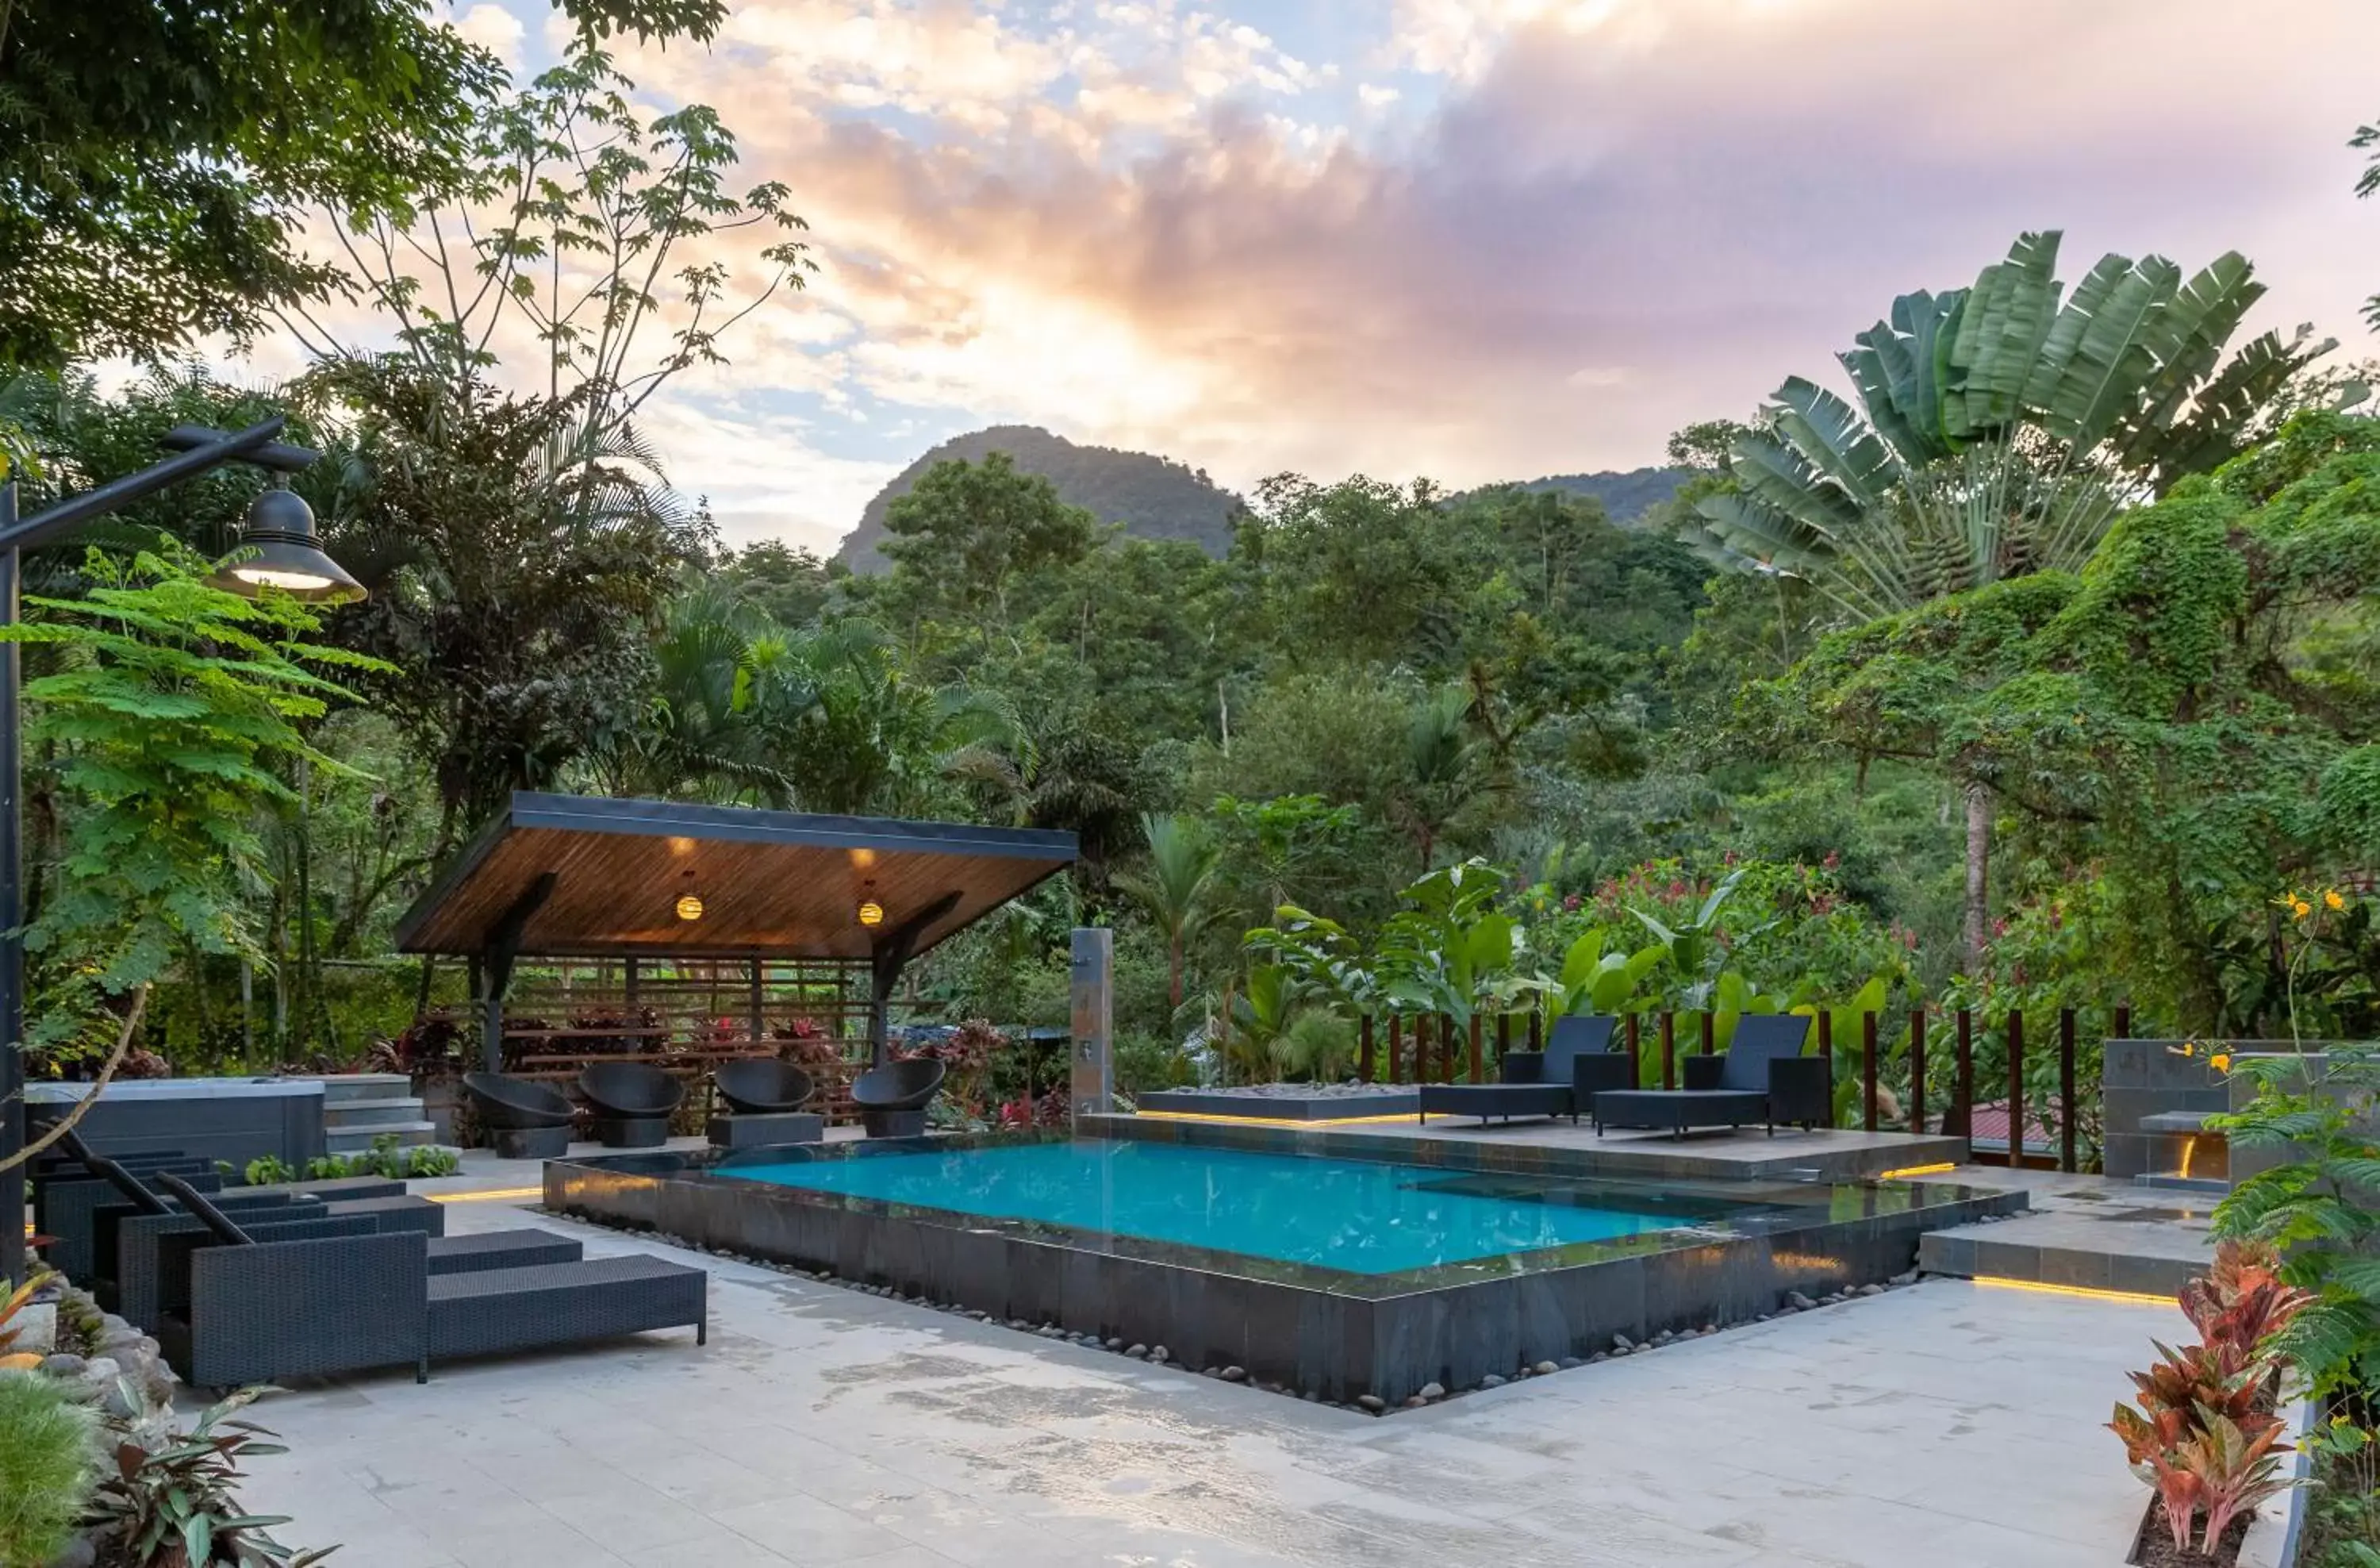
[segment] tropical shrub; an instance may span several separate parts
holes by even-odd
[[[290,1521],[285,1516],[254,1516],[240,1506],[237,1494],[245,1460],[285,1453],[264,1428],[232,1417],[265,1391],[249,1388],[207,1407],[188,1433],[151,1426],[116,1428],[111,1454],[113,1468],[92,1492],[87,1522],[120,1561],[148,1568],[197,1568],[218,1563],[230,1568],[307,1568],[336,1549],[298,1551],[276,1541],[269,1531]]]
[[[358,1154],[321,1156],[309,1161],[306,1170],[307,1180],[329,1180],[373,1174],[392,1181],[450,1175],[459,1169],[459,1158],[450,1149],[428,1146],[400,1147],[395,1134],[382,1134],[375,1137],[370,1150]]]
[[[62,1382],[42,1376],[0,1373],[0,1564],[45,1564],[65,1550],[97,1478],[96,1415],[69,1398]]]

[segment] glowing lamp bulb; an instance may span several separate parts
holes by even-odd
[[[675,913],[680,919],[686,921],[696,921],[702,918],[705,907],[703,902],[698,895],[688,893],[679,897],[675,904]]]
[[[863,927],[872,928],[881,925],[885,914],[880,904],[870,900],[861,902],[857,909],[857,919]]]

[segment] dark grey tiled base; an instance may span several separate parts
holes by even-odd
[[[500,1158],[549,1160],[561,1158],[568,1153],[572,1130],[567,1126],[547,1128],[521,1129],[491,1129],[487,1135],[492,1149]]]
[[[2207,1263],[2181,1258],[1994,1240],[1990,1237],[1934,1233],[1919,1239],[1918,1265],[1927,1271],[1969,1278],[2000,1279],[2155,1295],[2173,1295],[2185,1282],[2204,1273]]]
[[[1080,1245],[1068,1231],[1014,1223],[1000,1229],[965,1217],[845,1206],[808,1190],[707,1176],[669,1158],[555,1161],[545,1167],[545,1204],[561,1213],[665,1234],[713,1248],[818,1270],[1014,1319],[1159,1345],[1186,1367],[1238,1365],[1252,1378],[1342,1402],[1369,1393],[1397,1404],[1432,1381],[1455,1389],[1542,1360],[1588,1356],[1622,1332],[1634,1339],[1773,1312],[1789,1290],[1815,1295],[1886,1280],[1914,1266],[1923,1232],[2024,1208],[2022,1193],[1979,1193],[1921,1209],[1875,1213],[1560,1266],[1530,1267],[1520,1258],[1448,1268],[1457,1282],[1404,1288],[1260,1259],[1188,1252],[1181,1262]]]
[[[1341,1095],[1306,1098],[1234,1094],[1226,1091],[1188,1089],[1151,1091],[1137,1096],[1139,1108],[1151,1112],[1298,1121],[1326,1121],[1347,1118],[1416,1113],[1419,1103],[1417,1089],[1407,1088],[1382,1088],[1359,1095]]]
[[[734,1149],[822,1142],[825,1120],[821,1114],[807,1112],[783,1112],[780,1113],[720,1115],[708,1120],[707,1139],[714,1147]]]
[[[636,1118],[596,1118],[590,1122],[590,1131],[594,1139],[607,1149],[650,1149],[664,1146],[668,1136],[668,1120],[664,1117],[639,1117]]]

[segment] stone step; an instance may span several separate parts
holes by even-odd
[[[322,1075],[315,1080],[322,1085],[326,1110],[357,1100],[371,1100],[408,1097],[413,1091],[408,1076],[401,1074]]]
[[[325,1128],[325,1150],[332,1154],[349,1154],[369,1152],[378,1138],[394,1134],[396,1146],[400,1148],[431,1144],[435,1139],[434,1124],[425,1119],[405,1123],[346,1128]]]
[[[324,1120],[327,1128],[346,1128],[410,1123],[423,1116],[422,1101],[416,1098],[379,1100],[351,1100],[325,1106]]]

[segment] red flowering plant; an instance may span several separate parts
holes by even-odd
[[[995,1051],[1006,1044],[1006,1037],[986,1018],[969,1018],[944,1034],[897,1049],[894,1055],[902,1059],[933,1059],[944,1062],[946,1074],[941,1097],[953,1111],[969,1123],[983,1120],[990,1067]]]

